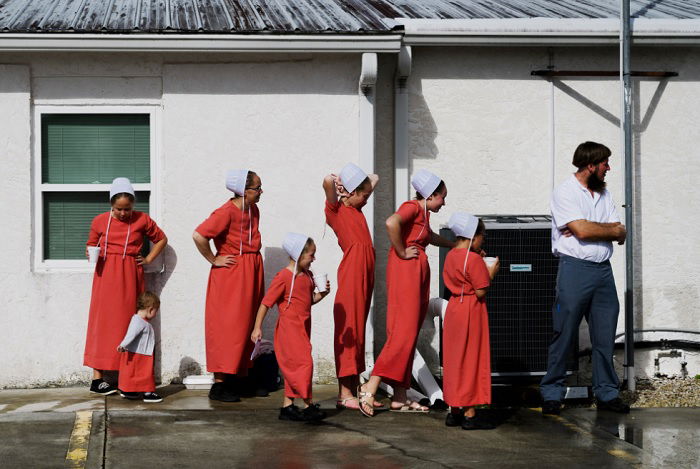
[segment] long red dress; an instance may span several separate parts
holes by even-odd
[[[336,234],[339,245],[343,252],[343,258],[338,269],[338,285],[334,303],[334,348],[336,371],[338,377],[357,375],[365,371],[365,327],[371,302],[374,280],[375,252],[366,219],[361,210],[339,202],[332,204],[327,201],[325,208],[326,221]]]
[[[297,273],[293,288],[291,301],[288,305],[293,273],[289,269],[285,268],[276,275],[261,303],[270,308],[277,303],[279,312],[278,321],[275,329],[274,338],[275,354],[285,382],[285,396],[291,398],[311,399],[312,395],[313,361],[311,353],[312,349],[310,340],[311,328],[311,308],[314,291],[314,283],[310,272]]]
[[[123,222],[111,217],[110,211],[93,218],[87,243],[88,246],[101,246],[100,257],[95,267],[84,357],[84,365],[99,370],[119,370],[120,356],[117,348],[128,328],[129,323],[136,309],[137,296],[145,290],[143,267],[137,264],[135,258],[140,252],[146,237],[156,244],[165,237],[164,233],[146,213],[133,211],[130,221]],[[128,244],[124,252],[128,232]],[[108,221],[110,230],[107,235]]]
[[[445,402],[452,407],[465,407],[491,403],[491,377],[488,317],[485,301],[476,297],[475,290],[486,288],[490,285],[490,277],[483,258],[474,252],[470,252],[465,276],[463,269],[467,249],[452,249],[446,257],[443,270],[443,281],[452,294],[447,307],[443,328],[443,390]]]
[[[418,257],[407,260],[400,259],[392,247],[389,253],[386,278],[387,286],[387,340],[375,364],[372,375],[379,376],[390,385],[406,388],[410,387],[414,354],[419,332],[427,311],[430,283],[430,270],[425,250],[429,242],[431,230],[429,224],[430,213],[426,213],[417,200],[404,202],[397,212],[402,220],[401,236],[405,247],[414,246],[418,248]]]
[[[253,347],[250,337],[259,305],[264,294],[264,273],[261,253],[261,237],[258,229],[259,223],[259,211],[257,205],[252,205],[244,211],[237,207],[229,200],[211,214],[196,230],[202,236],[208,239],[213,239],[217,256],[232,255],[236,257],[237,263],[229,267],[211,267],[206,295],[205,316],[205,335],[207,368],[208,372],[217,372],[246,375],[250,364],[250,357]]]

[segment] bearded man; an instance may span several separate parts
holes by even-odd
[[[567,357],[584,316],[588,324],[592,347],[593,389],[598,409],[624,413],[629,412],[629,407],[619,399],[619,381],[613,365],[614,342],[619,310],[619,304],[613,274],[609,260],[613,252],[613,241],[624,244],[627,229],[621,223],[611,196],[606,189],[605,177],[610,168],[608,163],[611,152],[606,146],[593,142],[584,142],[576,148],[572,163],[578,170],[553,191],[551,199],[552,229],[552,253],[560,258],[553,315],[553,337],[549,346],[547,372],[539,384],[544,403],[542,409],[544,414],[559,414],[566,390],[565,381]]]

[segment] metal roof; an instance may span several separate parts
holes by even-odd
[[[329,33],[389,33],[396,24],[384,20],[399,18],[422,19],[577,18],[616,18],[619,14],[619,0],[334,0],[0,0],[0,32],[19,33],[35,32],[70,33],[242,33],[310,34]],[[632,0],[631,9],[633,18],[664,19],[679,19],[700,18],[700,0]]]

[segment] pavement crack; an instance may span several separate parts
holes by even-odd
[[[105,398],[104,412],[103,419],[104,419],[103,424],[103,441],[102,452],[101,469],[106,469],[107,445],[108,432],[109,420],[109,414],[108,403],[106,397]]]
[[[432,459],[424,458],[408,452],[404,449],[390,442],[379,437],[377,437],[363,430],[355,429],[339,423],[331,422],[327,420],[323,420],[323,425],[332,426],[345,431],[358,433],[380,443],[384,444],[397,451],[405,457],[426,463],[436,464],[440,467],[451,469],[453,467]]]

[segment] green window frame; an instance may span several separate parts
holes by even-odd
[[[114,177],[128,177],[135,186],[137,200],[134,209],[150,213],[153,141],[153,112],[63,112],[59,109],[37,113],[38,121],[36,131],[40,136],[37,148],[40,153],[36,159],[40,166],[35,174],[40,190],[37,223],[40,227],[40,239],[36,246],[39,264],[48,267],[69,267],[88,263],[85,259],[85,245],[89,232],[91,220],[98,214],[109,210],[109,187]]]

